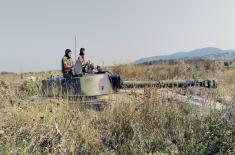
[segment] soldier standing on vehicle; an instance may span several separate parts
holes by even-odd
[[[77,75],[81,75],[85,73],[86,73],[86,67],[88,63],[88,62],[85,61],[85,56],[84,58],[85,52],[84,54],[85,49],[83,48],[81,48],[80,51],[78,59],[76,62],[75,67],[75,74]]]
[[[65,52],[65,54],[63,58],[62,59],[62,71],[63,75],[65,78],[72,77],[73,75],[74,64],[73,60],[71,56],[72,55],[72,51],[70,49],[66,49]]]
[[[81,47],[78,59],[80,62],[82,66],[82,72],[85,73],[86,72],[86,68],[85,70],[87,63],[85,60],[85,56],[84,58],[85,54],[84,52],[85,50],[86,49],[82,48]]]

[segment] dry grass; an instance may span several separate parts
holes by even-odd
[[[103,97],[112,103],[112,106],[102,111],[96,111],[92,109],[81,108],[82,103],[68,103],[67,99],[45,98],[41,98],[38,94],[37,87],[34,87],[36,82],[29,81],[27,86],[23,85],[27,76],[34,76],[41,80],[52,73],[29,73],[23,76],[21,74],[13,75],[1,75],[0,78],[1,83],[0,88],[1,93],[0,114],[0,154],[104,154],[211,154],[234,154],[235,130],[234,100],[230,101],[226,108],[221,110],[209,109],[202,116],[201,109],[196,106],[183,103],[167,97],[159,95],[161,90],[154,88],[146,88],[142,91],[135,89],[130,90],[125,94],[120,94]],[[180,79],[186,77],[186,71],[176,66],[185,64],[177,64],[173,66],[161,64],[157,64],[153,66],[120,66],[113,68],[114,72],[121,73],[127,80],[159,80],[167,78]],[[234,69],[222,70],[216,72],[220,86],[218,90],[194,89],[175,89],[170,91],[182,94],[195,94],[206,97],[210,96],[216,99],[224,95],[233,96],[235,95],[232,93],[235,73]],[[209,77],[211,73],[205,68],[198,71],[197,76],[204,76]],[[205,63],[200,65],[209,67]]]
[[[218,62],[207,60],[208,61],[204,61],[198,60],[200,61],[179,62],[175,64],[163,63],[159,63],[151,65],[122,65],[114,67],[113,70],[114,73],[123,75],[123,78],[127,80],[157,80],[155,81],[161,80],[165,80],[169,79],[173,80],[184,79],[207,79],[214,78],[221,74],[222,68],[222,64]]]

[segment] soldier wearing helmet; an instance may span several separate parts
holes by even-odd
[[[86,71],[85,72],[85,68],[87,64],[87,62],[85,60],[85,56],[84,58],[85,54],[84,52],[85,50],[86,49],[82,48],[81,47],[78,59],[80,62],[82,66],[82,72],[85,73]]]
[[[73,75],[74,63],[72,59],[72,55],[71,57],[72,51],[70,49],[66,49],[65,52],[65,54],[63,58],[62,59],[62,71],[63,75],[65,78],[70,77],[74,76]]]

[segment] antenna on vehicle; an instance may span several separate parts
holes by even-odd
[[[77,57],[76,55],[77,51],[76,53],[77,45],[77,39],[75,34],[75,62]]]

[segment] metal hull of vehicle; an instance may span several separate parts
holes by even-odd
[[[88,75],[81,77],[73,77],[69,78],[57,77],[50,78],[42,81],[42,91],[44,96],[50,96],[48,97],[55,96],[63,96],[67,95],[82,96],[96,96],[110,94],[114,92],[110,79],[108,75],[109,74],[103,73],[105,74],[94,74]]]

